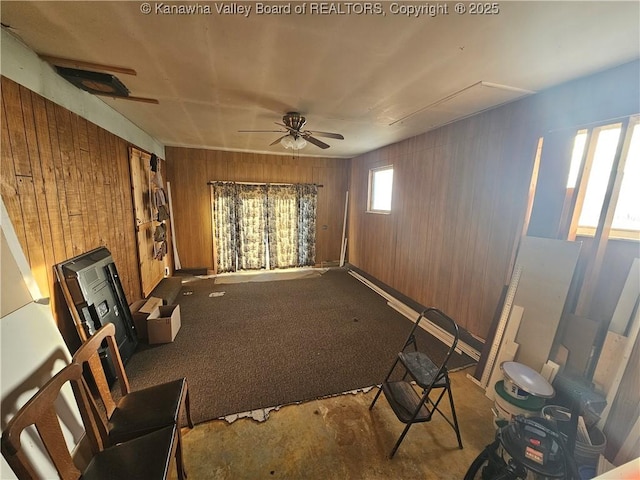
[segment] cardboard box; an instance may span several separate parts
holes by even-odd
[[[137,335],[140,340],[148,340],[148,335],[147,320],[149,316],[154,310],[163,305],[163,299],[156,297],[149,297],[148,299],[144,299],[134,302],[129,306],[136,330]]]
[[[149,297],[146,301],[144,305],[138,310],[143,313],[150,314],[158,307],[163,305],[163,300],[162,298],[154,297]]]
[[[168,343],[173,342],[181,326],[180,311],[179,305],[158,306],[147,318],[147,324],[148,340],[149,344]]]
[[[149,313],[140,312],[140,308],[146,304],[147,300],[143,299],[132,303],[129,307],[133,320],[138,338],[141,340],[145,340],[148,338],[147,327],[147,320]]]

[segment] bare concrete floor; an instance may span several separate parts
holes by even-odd
[[[183,429],[183,447],[189,480],[216,479],[462,479],[470,464],[485,446],[492,441],[495,433],[491,411],[492,403],[465,374],[474,372],[473,368],[451,374],[455,404],[461,429],[464,450],[459,450],[454,431],[439,414],[431,422],[413,425],[392,461],[387,457],[404,426],[396,417],[382,394],[372,411],[367,409],[377,391],[377,387],[366,393],[349,394],[285,407],[271,412],[268,420],[260,423],[248,418],[241,419],[229,424],[221,419],[197,425],[193,430]],[[448,403],[443,398],[443,411],[449,413]],[[171,468],[172,475],[175,479],[175,469]]]

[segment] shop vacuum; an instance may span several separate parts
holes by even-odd
[[[555,479],[580,480],[575,462],[566,445],[564,438],[558,431],[552,421],[538,417],[526,417],[519,415],[512,418],[511,421],[497,430],[495,441],[486,447],[474,461],[465,475],[464,480],[529,480]]]

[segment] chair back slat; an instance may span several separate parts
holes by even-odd
[[[83,365],[87,365],[105,410],[107,420],[112,414],[116,407],[116,403],[111,393],[102,362],[99,356],[99,352],[106,339],[109,355],[116,372],[117,380],[119,384],[121,392],[123,396],[129,393],[130,389],[128,380],[115,339],[115,327],[112,323],[108,323],[96,332],[82,345],[79,348],[74,355],[72,361]]]
[[[110,417],[115,409],[116,403],[111,393],[107,378],[98,351],[96,350],[86,349],[87,354],[93,352],[90,356],[89,354],[85,364],[82,360],[81,356],[74,356],[74,361],[78,363],[87,365],[100,399],[106,411],[106,416]]]
[[[51,407],[44,411],[40,419],[35,422],[35,426],[49,456],[56,469],[59,473],[61,478],[66,479],[68,478],[73,479],[78,478],[80,473],[73,461],[65,441],[63,432],[53,403]]]
[[[115,337],[115,328],[114,333],[107,336],[107,341],[113,363],[119,383],[122,397],[131,392],[128,379]]]
[[[72,386],[75,396],[78,401],[78,405],[86,430],[86,435],[88,439],[91,450],[94,455],[110,445],[108,429],[104,412],[97,405],[86,382],[84,376],[78,384],[73,383]]]
[[[61,479],[66,480],[77,480],[82,475],[75,465],[68,449],[55,407],[55,403],[64,384],[68,382],[78,385],[82,377],[82,368],[78,365],[72,364],[65,367],[43,386],[16,414],[8,423],[2,435],[1,444],[2,454],[19,478],[32,479],[40,478],[34,467],[23,451],[21,443],[21,435],[25,428],[34,425],[47,452]]]

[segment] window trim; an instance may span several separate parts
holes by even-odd
[[[640,231],[635,230],[621,229],[615,229],[611,228],[609,232],[608,238],[611,240],[615,240],[640,241]],[[588,238],[594,238],[596,233],[596,227],[578,227],[576,232],[576,236]]]
[[[574,188],[567,186],[567,192],[573,195],[577,194],[577,200],[573,206],[568,238],[573,240],[577,236],[594,238],[598,227],[578,225],[587,185],[591,172],[591,168],[600,132],[611,128],[622,127],[620,135],[618,148],[616,152],[623,159],[618,161],[617,170],[623,170],[619,164],[622,160],[622,168],[626,162],[634,126],[640,124],[640,116],[632,115],[624,120],[604,123],[593,127],[576,132],[576,136],[582,131],[586,130],[587,134],[580,171]],[[609,223],[608,228],[608,238],[620,240],[640,241],[640,231],[615,228]],[[617,205],[617,199],[623,176],[614,180],[621,183],[617,187],[615,202]],[[610,223],[612,222],[616,204],[608,208],[612,208]],[[614,159],[614,167],[616,164],[616,159]]]
[[[376,173],[382,171],[391,170],[393,176],[394,167],[393,163],[383,166],[371,168],[369,170],[368,181],[367,206],[366,213],[379,214],[383,215],[387,215],[391,214],[392,209],[393,191],[393,178],[392,181],[392,189],[391,193],[390,206],[389,210],[375,209],[372,208],[373,179]]]

